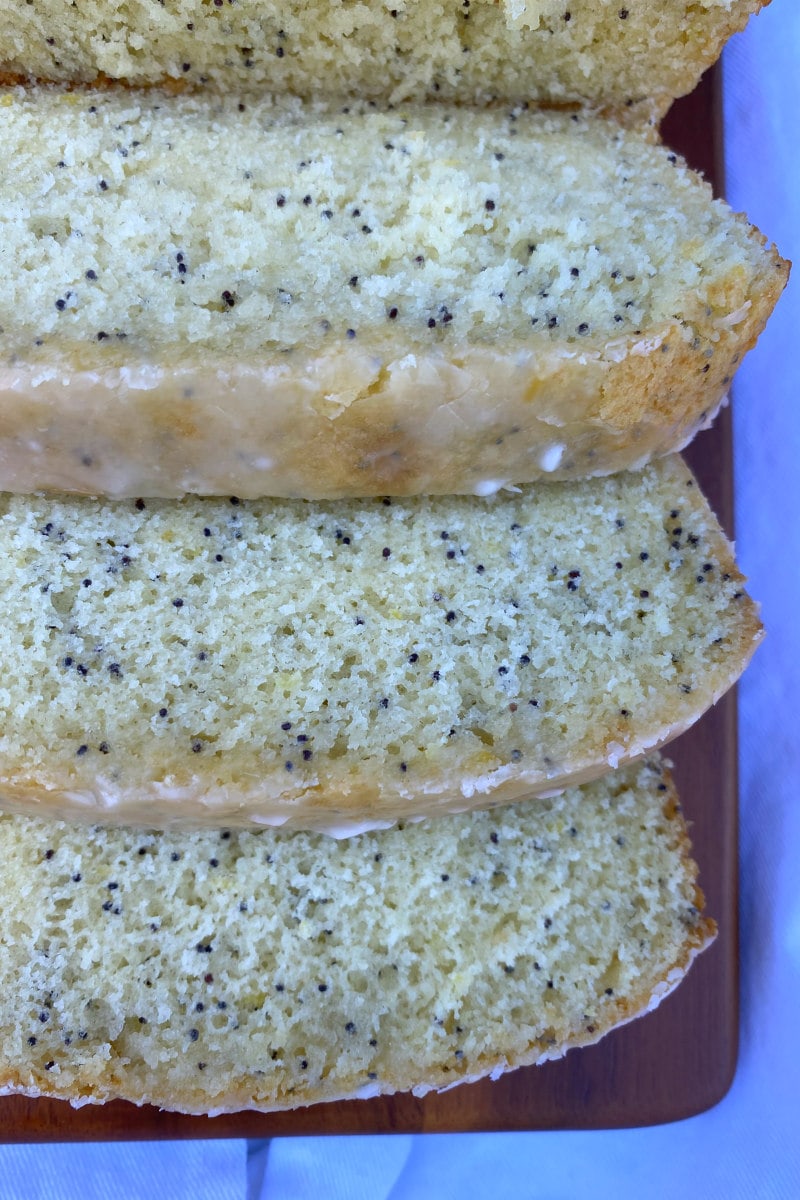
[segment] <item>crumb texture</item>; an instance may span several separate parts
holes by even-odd
[[[3,345],[17,351],[74,343],[90,361],[122,361],[121,339],[151,352],[181,342],[236,357],[347,338],[347,330],[376,342],[401,331],[411,350],[445,336],[456,342],[539,339],[546,344],[564,339],[583,351],[597,340],[662,323],[680,312],[688,323],[721,301],[735,274],[760,260],[760,244],[671,152],[605,121],[513,111],[485,112],[437,106],[378,111],[354,101],[349,111],[266,97],[240,108],[233,99],[33,90],[6,92],[1,129],[5,155],[16,163],[2,190],[3,256],[19,267],[7,277],[2,300]]]
[[[705,917],[677,799],[656,758],[552,799],[368,834],[340,843],[316,834],[206,832],[187,835],[96,828],[90,832],[36,819],[0,817],[0,852],[6,866],[0,956],[0,1087],[87,1102],[119,1097],[190,1112],[244,1108],[285,1109],[325,1099],[436,1087],[560,1055],[570,1046],[595,1041],[607,1030],[642,1011],[678,978],[715,930]]]
[[[7,626],[0,659],[0,795],[3,804],[91,820],[245,824],[261,822],[332,828],[511,800],[598,773],[680,732],[736,679],[760,638],[760,623],[718,525],[681,460],[674,458],[637,472],[574,484],[554,484],[502,497],[327,502],[210,500],[112,502],[4,496],[0,510],[0,577]]]
[[[692,88],[703,70],[717,57],[725,40],[762,6],[759,0],[627,0],[572,0],[567,7],[561,0],[397,0],[334,4],[292,0],[173,0],[158,7],[140,0],[86,0],[79,5],[65,5],[49,0],[0,0],[0,67],[7,73],[59,81],[108,79],[151,84],[169,80],[179,87],[209,86],[243,93],[266,89],[303,94],[350,94],[401,101],[411,97],[452,98],[482,103],[494,99],[590,103],[624,108],[644,97],[656,97],[660,106]]]

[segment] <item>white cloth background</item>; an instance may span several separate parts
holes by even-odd
[[[680,1194],[710,1200],[798,1200],[800,1190],[800,1018],[800,756],[798,670],[800,659],[800,293],[800,7],[796,0],[775,0],[725,51],[725,119],[729,200],[769,233],[784,254],[799,263],[797,273],[766,332],[736,378],[735,426],[738,552],[753,594],[761,600],[769,635],[740,687],[742,1022],[739,1068],[730,1094],[712,1111],[675,1125],[641,1131],[280,1139],[248,1145],[240,1141],[0,1148],[0,1200],[148,1200],[155,1195],[179,1200],[328,1200],[473,1200],[511,1196],[527,1200],[669,1200]]]

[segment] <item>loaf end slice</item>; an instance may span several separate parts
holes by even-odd
[[[0,817],[0,845],[5,866],[0,959],[0,1087],[3,1092],[65,1098],[77,1105],[121,1098],[191,1113],[284,1109],[322,1101],[412,1090],[419,1094],[561,1056],[652,1008],[674,987],[716,931],[706,916],[679,804],[661,762],[651,760],[550,799],[367,834],[342,843],[314,834],[211,832],[184,834],[74,827],[23,817]]]

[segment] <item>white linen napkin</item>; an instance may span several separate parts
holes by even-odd
[[[240,1140],[198,1140],[191,1142],[147,1142],[0,1146],[0,1200],[243,1200],[247,1193],[246,1172],[246,1143]]]

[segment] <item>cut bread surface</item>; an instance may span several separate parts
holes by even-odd
[[[382,111],[360,100],[341,105],[281,99],[17,89],[2,94],[0,141],[9,169],[0,182],[0,257],[7,281],[0,304],[0,489],[23,492],[45,489],[117,496],[202,494],[326,498],[388,494],[489,493],[511,483],[608,473],[681,447],[716,412],[741,357],[757,337],[786,280],[786,264],[667,149],[612,122],[563,114],[410,105]]]
[[[347,834],[397,820],[506,802],[591,778],[670,739],[694,722],[740,675],[761,637],[761,624],[718,525],[681,459],[670,457],[638,473],[528,489],[506,496],[323,502],[211,500],[104,502],[64,497],[4,497],[0,511],[0,585],[4,599],[5,636],[0,651],[0,806],[88,821],[169,825],[276,824]]]
[[[594,1042],[610,1029],[654,1006],[677,982],[716,930],[705,916],[678,800],[657,758],[555,798],[369,834],[344,842],[306,833],[207,832],[188,834],[78,828],[24,817],[0,817],[0,848],[5,866],[0,959],[0,1089],[61,1098],[80,1104],[121,1098],[191,1113],[290,1108],[319,1101],[413,1089],[417,1094],[562,1055],[571,1046]]]

